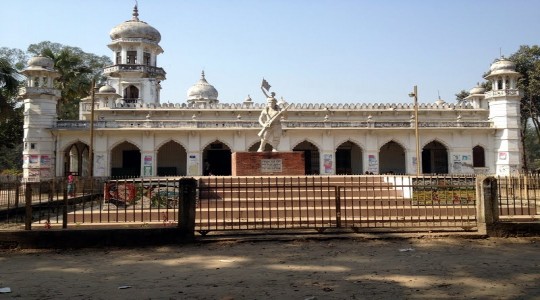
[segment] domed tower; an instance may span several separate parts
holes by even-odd
[[[489,73],[484,77],[492,83],[492,91],[485,93],[485,98],[489,104],[489,117],[492,121],[496,129],[495,136],[496,171],[497,175],[508,175],[521,172],[522,164],[522,146],[520,136],[520,102],[522,94],[517,87],[518,78],[522,75],[515,71],[515,64],[511,61],[503,57],[492,63]]]
[[[147,103],[159,104],[160,87],[160,82],[165,79],[166,72],[161,68],[157,66],[157,58],[163,51],[159,44],[161,36],[158,30],[144,22],[139,20],[138,8],[136,4],[133,10],[132,19],[124,22],[118,25],[111,30],[110,35],[112,41],[108,46],[113,52],[113,60],[115,64],[104,69],[104,73],[108,78],[108,84],[114,88],[123,97],[124,103],[141,105]]]
[[[23,177],[25,181],[39,181],[45,179],[49,179],[55,176],[54,142],[54,138],[49,129],[53,127],[57,118],[56,106],[61,94],[60,90],[54,88],[53,83],[55,78],[59,77],[59,73],[54,68],[54,63],[51,58],[40,56],[32,57],[28,62],[28,67],[21,72],[27,77],[26,86],[20,89],[18,98],[22,99],[24,107],[24,114],[23,159]]]
[[[469,96],[466,97],[465,100],[469,101],[473,107],[473,108],[478,109],[487,109],[488,107],[487,102],[485,99],[485,88],[483,87],[478,83],[477,86],[472,88],[469,92]]]
[[[208,104],[215,104],[219,103],[218,96],[218,91],[212,85],[208,83],[205,77],[204,70],[201,74],[201,79],[188,90],[187,95],[187,102],[190,104],[201,104],[199,103]]]

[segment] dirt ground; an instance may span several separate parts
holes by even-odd
[[[9,287],[12,293],[0,294],[0,299],[235,299],[491,299],[540,299],[540,238],[500,238],[478,239],[452,238],[424,238],[402,239],[365,239],[357,238],[320,240],[304,239],[273,241],[221,241],[185,245],[126,249],[40,250],[1,250],[0,255],[0,288]]]

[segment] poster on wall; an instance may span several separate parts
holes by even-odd
[[[40,179],[40,169],[34,168],[32,169],[28,169],[28,173],[27,180],[30,181],[39,181]]]
[[[152,166],[152,162],[153,158],[151,155],[145,155],[144,158],[144,165],[147,166]]]
[[[187,175],[191,176],[195,176],[200,175],[199,172],[200,172],[199,167],[199,158],[197,154],[190,154],[188,157]]]
[[[327,174],[332,174],[333,172],[333,155],[331,154],[324,154],[323,161],[324,159],[323,167],[324,165],[324,173]]]
[[[474,171],[472,163],[472,156],[467,154],[453,154],[452,157],[452,166],[453,172],[458,173],[471,173]]]
[[[31,167],[35,167],[39,166],[39,155],[29,155],[29,166]]]
[[[52,178],[52,173],[50,168],[41,168],[40,171],[40,180],[43,179],[48,179]]]
[[[103,154],[100,154],[95,156],[95,164],[94,175],[97,176],[105,176],[105,168],[104,161],[105,159]]]
[[[143,171],[143,176],[152,176],[152,166],[144,166]]]
[[[46,167],[50,166],[50,156],[48,155],[41,155],[40,158],[40,163],[41,167]]]
[[[377,173],[378,171],[378,163],[377,159],[375,155],[368,155],[368,171],[372,173]]]

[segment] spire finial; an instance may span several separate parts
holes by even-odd
[[[139,21],[138,15],[139,17],[138,10],[138,5],[137,1],[135,1],[135,5],[133,10],[132,19],[134,21]]]
[[[202,79],[205,79],[205,75],[204,70],[202,70],[201,75]]]

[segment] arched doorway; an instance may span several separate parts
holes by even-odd
[[[209,175],[217,175],[228,176],[232,174],[231,165],[231,151],[229,147],[223,143],[219,141],[215,141],[204,148],[203,153],[203,166],[209,165]],[[203,170],[205,174],[207,170]]]
[[[88,176],[89,164],[89,146],[86,144],[79,141],[68,146],[65,152],[64,157],[64,176],[66,176],[70,173],[76,176]]]
[[[394,141],[390,141],[383,145],[379,150],[379,174],[386,174],[390,173],[395,174],[406,174],[406,169],[405,150],[401,145]]]
[[[185,148],[178,143],[174,141],[169,141],[160,147],[157,152],[157,176],[182,176],[186,175],[186,168],[187,154]]]
[[[446,147],[438,141],[433,141],[424,146],[422,153],[422,173],[448,174],[448,153]]]
[[[124,142],[114,147],[111,151],[111,177],[140,177],[141,161],[141,153],[139,148],[131,143],[127,142]]]
[[[319,149],[313,144],[307,141],[303,141],[293,148],[293,151],[300,151],[304,152],[305,166],[305,175],[315,175],[320,173],[320,158]]]
[[[353,174],[362,174],[362,167],[363,163],[362,156],[362,149],[356,144],[350,141],[346,141],[337,147],[336,152],[336,174],[350,175]]]

